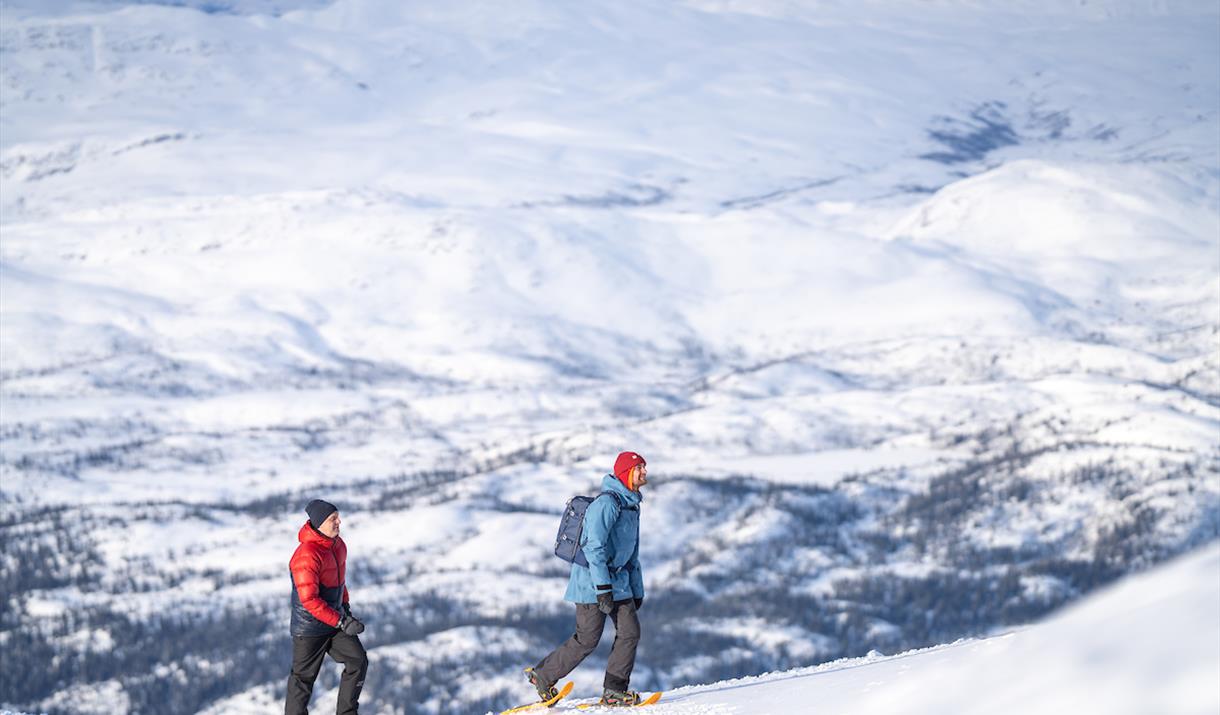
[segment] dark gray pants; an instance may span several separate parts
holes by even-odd
[[[368,664],[366,652],[358,638],[339,631],[333,635],[316,637],[298,636],[293,638],[293,657],[292,670],[288,679],[285,711],[286,715],[307,715],[314,684],[326,654],[345,666],[341,677],[336,711],[338,715],[355,715],[358,711],[358,699],[364,683]]]
[[[596,648],[603,631],[606,615],[600,612],[596,604],[576,604],[576,630],[574,634],[539,663],[534,669],[541,679],[552,685],[572,671]],[[636,652],[640,637],[640,626],[633,599],[615,601],[610,617],[615,626],[616,634],[609,657],[603,687],[621,691],[627,690],[634,665]]]

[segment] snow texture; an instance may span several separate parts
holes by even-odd
[[[635,688],[660,689],[988,635],[1039,620],[1097,588],[1220,538],[1220,10],[1213,2],[997,0],[879,1],[697,0],[418,4],[379,0],[5,0],[0,10],[0,598],[0,651],[29,653],[0,667],[0,706],[33,712],[276,712],[287,668],[287,562],[309,498],[338,503],[351,556],[350,587],[373,660],[364,712],[483,712],[529,694],[519,673],[571,632],[562,565],[548,555],[560,507],[573,494],[589,492],[623,448],[646,455],[652,477],[642,518],[648,602]],[[1053,626],[921,655],[931,661],[1015,658],[1065,631]],[[1181,644],[1140,631],[1140,643],[1112,644],[1117,666]],[[582,693],[599,685],[602,651],[574,676]],[[1197,681],[1184,657],[1157,682]],[[942,711],[961,709],[951,686],[936,687]],[[325,672],[314,704],[333,698],[334,673]],[[871,665],[891,683],[905,659]],[[1182,713],[1213,702],[1183,690]],[[929,683],[957,676],[929,664]]]
[[[830,715],[876,715],[986,712],[998,715],[1020,715],[1033,712],[1068,712],[1082,715],[1162,713],[1180,715],[1205,715],[1220,710],[1220,609],[1220,548],[1214,545],[1090,597],[1042,624],[984,639],[970,640],[888,656],[874,652],[862,658],[840,660],[814,667],[676,689],[648,711],[655,715],[782,715],[786,713],[815,712]],[[557,710],[565,711],[586,700],[575,698]]]

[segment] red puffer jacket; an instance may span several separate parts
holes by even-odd
[[[298,533],[299,544],[289,563],[293,586],[292,599],[291,636],[317,636],[333,634],[341,619],[341,608],[349,599],[345,583],[346,546],[341,537],[329,538],[317,531],[307,520]]]

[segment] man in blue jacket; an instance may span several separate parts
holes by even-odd
[[[639,558],[639,505],[643,499],[639,488],[647,483],[646,461],[635,452],[622,452],[616,459],[613,473],[603,477],[602,492],[586,509],[580,545],[588,563],[587,567],[573,563],[565,600],[576,604],[576,629],[575,634],[526,673],[544,701],[557,696],[555,684],[581,663],[598,645],[607,615],[614,623],[616,635],[607,664],[601,705],[630,706],[640,702],[640,695],[628,689],[640,635],[640,626],[637,614],[644,600],[643,576]]]

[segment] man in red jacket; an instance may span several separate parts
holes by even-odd
[[[326,654],[344,665],[338,696],[337,715],[357,715],[359,695],[364,683],[368,662],[365,650],[358,637],[365,626],[351,614],[345,580],[346,545],[339,536],[340,516],[334,505],[322,500],[312,500],[306,508],[309,519],[297,534],[300,542],[289,563],[293,586],[291,602],[292,608],[290,629],[293,640],[293,663],[287,686],[286,715],[306,715],[314,684]]]

